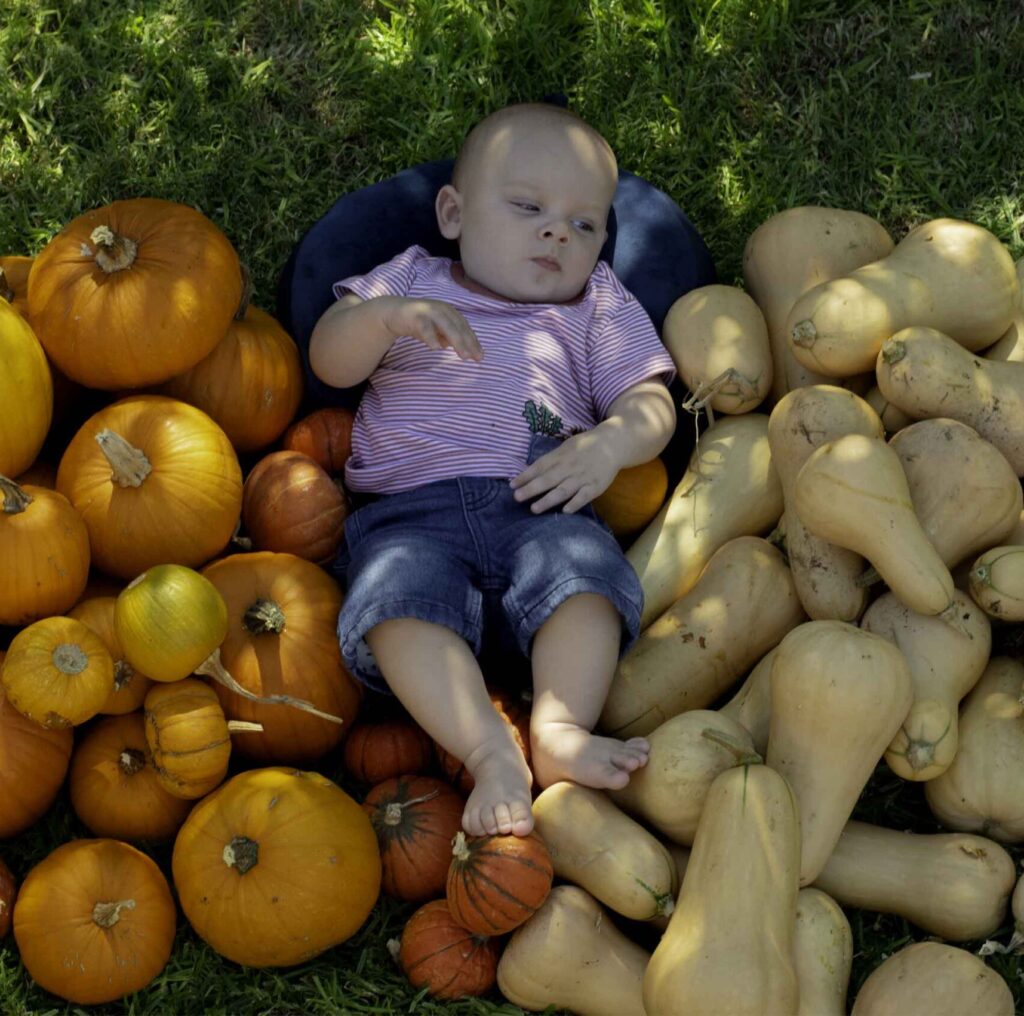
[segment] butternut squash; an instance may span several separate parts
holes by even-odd
[[[762,755],[766,752],[770,720],[771,696],[770,675],[777,647],[765,654],[750,672],[743,684],[733,697],[719,709],[719,713],[737,721],[750,735],[755,751]]]
[[[1011,912],[1014,919],[1014,930],[1007,947],[1008,951],[1020,950],[1021,945],[1024,944],[1024,875],[1018,880],[1011,898]]]
[[[771,398],[775,403],[791,389],[830,380],[822,374],[809,370],[795,358],[791,350],[786,323],[789,312],[798,298],[816,286],[886,256],[894,249],[891,237],[877,221],[861,212],[812,206],[797,206],[775,214],[759,226],[749,238],[744,250],[743,269],[745,288],[759,305],[767,323],[774,365]]]
[[[925,418],[941,416],[957,420],[973,428],[1004,455],[1017,476],[1024,476],[1024,363],[991,361],[965,350],[946,334],[929,328],[915,327],[897,332],[884,342],[876,362],[878,385],[884,396],[912,417]]]
[[[580,1016],[645,1016],[641,987],[650,955],[618,930],[595,899],[577,885],[555,885],[538,911],[512,933],[497,967],[497,984],[505,999],[529,1011],[542,1011],[551,1007],[568,1009]]]
[[[625,555],[639,576],[645,596],[640,628],[645,628],[693,587],[713,553],[729,540],[742,535],[755,535],[770,530],[782,513],[782,490],[772,463],[767,436],[768,418],[756,413],[716,420],[700,437],[684,475],[659,512],[627,550]]]
[[[799,1008],[796,1016],[846,1016],[846,998],[853,959],[853,936],[849,922],[838,903],[820,889],[808,887],[799,890],[796,913],[794,955],[799,988]]]
[[[1006,331],[994,345],[985,350],[984,355],[986,359],[1004,362],[1024,362],[1024,257],[1016,262],[1015,268],[1018,282],[1021,292],[1021,297],[1013,320]]]
[[[664,320],[662,339],[691,395],[684,408],[695,409],[708,404],[713,411],[734,415],[749,412],[761,403],[772,386],[772,358],[766,323],[760,309],[749,295],[737,287],[714,284],[692,289],[673,303]]]
[[[888,401],[876,384],[871,387],[864,396],[865,401],[873,408],[881,420],[887,436],[892,436],[913,422],[913,418]]]
[[[666,720],[686,710],[703,708],[713,702],[804,618],[790,572],[781,553],[760,537],[744,536],[729,541],[715,552],[696,585],[647,628],[619,661],[599,722],[604,730],[621,738],[648,734]]]
[[[771,712],[766,763],[787,778],[799,803],[801,835],[800,886],[812,884],[826,862],[877,762],[903,723],[912,703],[912,683],[906,659],[893,644],[876,635],[839,621],[810,621],[789,633],[778,647],[771,673]]]
[[[910,325],[941,329],[967,350],[981,350],[998,340],[1014,318],[1019,298],[1019,288],[1013,262],[1007,250],[991,232],[972,223],[946,218],[929,221],[911,230],[890,254],[843,277],[819,285],[796,301],[787,318],[787,328],[795,357],[808,369],[839,378],[871,370],[884,340]]]
[[[897,596],[918,613],[949,616],[954,587],[950,572],[927,537],[916,516],[905,474],[897,454],[882,440],[854,433],[822,445],[810,456],[796,477],[794,502],[798,516],[812,533],[865,556]]]
[[[1010,545],[1019,546],[1024,545],[1024,511],[1023,509],[1021,515],[1008,535],[1003,540],[1003,545]]]
[[[772,459],[782,484],[787,554],[798,596],[809,618],[857,621],[867,603],[868,589],[856,582],[864,567],[863,557],[853,551],[836,545],[810,532],[803,523],[794,504],[794,487],[798,473],[811,454],[823,444],[852,433],[879,439],[884,438],[884,429],[878,416],[864,400],[850,392],[832,385],[811,385],[791,391],[778,402],[770,415],[768,433]]]
[[[992,839],[961,833],[919,834],[899,831],[851,820],[843,831],[834,850],[814,884],[844,905],[899,915],[926,931],[951,941],[966,941],[989,936],[1002,924],[1015,880],[1015,865],[1009,854]]]
[[[646,1012],[660,1016],[760,1016],[765,1013],[795,1014],[798,1004],[798,986],[793,954],[800,845],[796,800],[785,779],[766,765],[750,765],[724,771],[712,783],[701,817],[675,911],[649,962],[642,987]]]
[[[904,947],[887,958],[865,980],[854,1002],[851,1016],[989,1016],[1013,1016],[1015,1010],[1012,992],[1002,977],[982,960],[967,950],[937,942],[917,942]]]
[[[1024,620],[1024,547],[1009,545],[991,547],[975,561],[969,574],[970,592],[977,604],[991,617],[1006,622],[1019,622]]]
[[[959,716],[959,749],[951,765],[938,777],[925,784],[925,799],[935,817],[946,827],[963,832],[976,832],[1004,843],[1024,844],[1024,704],[1020,701],[1024,683],[1024,664],[1005,656],[996,656],[989,663],[980,679],[965,700]]]
[[[904,780],[930,781],[946,770],[956,755],[958,744],[958,709],[960,701],[976,684],[988,663],[992,639],[990,625],[982,610],[958,589],[953,595],[963,631],[958,633],[937,618],[912,612],[891,593],[882,594],[868,609],[861,623],[863,629],[886,638],[900,649],[908,664],[913,688],[913,703],[905,720],[884,754],[889,768]]]
[[[545,789],[535,800],[532,807],[536,829],[548,850],[556,876],[574,883],[587,890],[601,903],[625,917],[643,921],[671,913],[678,888],[675,863],[668,851],[652,834],[626,815],[603,792],[568,782],[558,782]]]

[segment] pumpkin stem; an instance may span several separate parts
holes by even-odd
[[[114,670],[114,688],[115,692],[122,690],[130,684],[135,674],[134,670],[127,660],[122,660],[115,661]]]
[[[8,282],[4,269],[0,266],[0,298],[11,304],[15,298],[15,294]]]
[[[108,429],[104,428],[95,435],[95,439],[112,469],[111,478],[122,488],[131,487],[138,488],[150,473],[152,467],[144,452],[129,444],[124,438]]]
[[[234,867],[243,875],[253,868],[258,862],[259,843],[243,836],[236,836],[225,846],[222,852],[222,858],[227,867]]]
[[[78,644],[72,643],[62,643],[55,646],[51,654],[51,659],[55,667],[64,674],[71,676],[81,673],[88,665],[88,656]]]
[[[905,756],[908,763],[916,773],[933,763],[935,752],[935,744],[925,741],[910,741]]]
[[[462,830],[457,832],[453,842],[452,854],[455,859],[461,862],[465,862],[470,856],[470,852],[465,834]]]
[[[791,331],[791,337],[794,344],[807,348],[812,347],[817,338],[817,331],[813,321],[806,319],[797,323]]]
[[[26,492],[14,481],[0,474],[0,492],[3,496],[3,513],[9,515],[22,513],[34,499],[31,495]]]
[[[95,258],[97,264],[105,273],[110,274],[130,268],[136,259],[138,246],[134,240],[114,233],[107,225],[95,227],[90,236],[91,242],[96,245]]]
[[[218,648],[201,664],[195,669],[195,673],[209,676],[230,690],[253,702],[268,704],[282,704],[308,712],[323,719],[342,725],[345,721],[341,718],[319,710],[307,701],[282,694],[267,696],[258,696],[239,684],[222,665]]]
[[[276,601],[260,598],[248,607],[243,616],[243,625],[249,633],[256,635],[270,633],[278,635],[285,630],[285,615]]]
[[[702,736],[707,739],[731,752],[735,758],[735,765],[744,766],[763,763],[763,759],[757,752],[753,752],[730,735],[712,728],[705,728],[702,732]]]
[[[231,544],[238,546],[241,550],[246,551],[252,550],[252,542],[250,538],[241,535],[241,526],[242,524],[241,515],[236,522],[234,530],[230,540]]]
[[[247,267],[244,263],[240,262],[240,269],[242,281],[240,302],[239,306],[234,315],[234,320],[239,321],[244,320],[251,300],[253,287],[252,286],[250,273]]]
[[[135,899],[128,899],[115,902],[99,902],[95,904],[92,914],[92,919],[94,923],[105,929],[111,928],[119,921],[122,910],[130,910],[135,908],[136,904]]]
[[[239,720],[228,720],[227,725],[229,733],[247,732],[262,732],[264,729],[263,725],[259,723]]]
[[[142,770],[145,766],[145,756],[143,752],[138,749],[130,748],[126,748],[120,753],[118,764],[121,771],[126,775],[130,776],[135,774]]]
[[[439,791],[434,790],[422,796],[402,802],[389,802],[386,807],[383,821],[386,826],[398,826],[402,820],[403,809],[417,804],[427,802],[438,796]]]

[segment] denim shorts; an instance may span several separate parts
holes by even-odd
[[[517,502],[506,478],[471,476],[440,480],[372,500],[350,514],[345,521],[345,539],[331,568],[346,592],[337,628],[344,665],[359,681],[376,690],[389,692],[363,636],[383,620],[411,617],[447,626],[461,636],[479,657],[487,627],[490,642],[529,656],[533,635],[567,597],[584,591],[603,595],[617,608],[622,620],[621,656],[637,639],[643,603],[641,582],[612,532],[590,505],[571,515],[558,506],[540,515],[531,512],[529,501]],[[537,433],[531,440],[528,463],[557,447],[561,439]]]

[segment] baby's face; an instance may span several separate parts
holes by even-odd
[[[500,127],[479,158],[474,159],[459,191],[461,205],[457,233],[464,272],[470,279],[513,301],[564,303],[580,294],[595,266],[606,236],[607,219],[617,180],[613,157],[586,129],[572,124],[513,126]]]

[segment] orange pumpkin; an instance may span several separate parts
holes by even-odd
[[[99,636],[110,653],[114,663],[114,689],[99,712],[118,715],[130,713],[141,708],[147,692],[154,682],[138,670],[125,658],[122,646],[115,629],[114,618],[116,602],[116,596],[95,596],[80,600],[71,610],[67,611],[67,615],[85,624]]]
[[[152,395],[126,397],[97,412],[81,427],[65,451],[58,468],[57,489],[71,501],[86,522],[95,566],[113,575],[131,580],[152,565],[170,563],[197,566],[211,559],[228,543],[236,526],[241,505],[241,471],[236,454],[225,433],[205,413],[178,400]]]
[[[435,900],[419,908],[405,925],[401,939],[399,958],[403,970],[411,984],[418,989],[425,987],[431,996],[444,999],[483,995],[494,987],[500,948],[498,940],[471,933],[454,921],[443,900]]]
[[[15,836],[32,826],[51,806],[64,780],[72,753],[73,737],[71,729],[48,729],[25,717],[14,708],[0,690],[0,799],[3,803],[0,813],[0,840]]]
[[[525,838],[511,835],[467,837],[460,831],[455,837],[446,888],[447,903],[453,918],[466,929],[481,935],[498,935],[512,930],[528,919],[545,901],[550,891],[553,877],[553,867],[547,848],[535,831]]]
[[[9,702],[26,717],[46,727],[59,729],[83,723],[97,714],[112,692],[114,681],[114,666],[112,658],[99,636],[84,624],[70,617],[47,617],[24,628],[12,640],[0,671],[0,678]]]
[[[38,457],[30,467],[14,478],[16,483],[23,487],[27,485],[42,487],[52,490],[56,490],[56,465]]]
[[[115,202],[77,217],[58,233],[35,259],[29,275],[28,294],[29,316],[50,358],[71,379],[92,388],[116,390],[158,384],[192,367],[210,353],[225,334],[242,295],[242,275],[237,255],[224,234],[204,215],[187,206],[157,199],[143,198]]]
[[[176,909],[166,880],[154,861],[132,846],[112,839],[80,839],[61,845],[30,871],[23,882],[14,909],[14,933],[22,961],[34,981],[48,991],[76,1004],[93,1005],[111,1002],[145,987],[165,966],[171,954],[176,927]]]
[[[282,434],[295,415],[302,397],[302,364],[296,343],[274,318],[246,302],[229,325],[227,332],[212,352],[189,370],[170,379],[162,386],[163,393],[199,407],[221,426],[238,451],[253,451],[267,446]]]
[[[0,256],[0,300],[7,302],[24,317],[27,312],[27,300],[28,278],[33,259],[31,257],[12,255],[8,256]]]
[[[341,473],[351,453],[352,431],[355,416],[354,412],[343,407],[326,407],[314,411],[291,425],[286,431],[282,443],[284,449],[301,453],[313,458],[330,475]]]
[[[255,549],[291,553],[319,564],[327,564],[332,560],[344,536],[343,523],[348,513],[347,499],[338,484],[313,459],[299,453],[282,450],[268,454],[256,464],[246,479],[243,492],[242,513],[243,523]]]
[[[356,719],[361,697],[360,689],[342,665],[335,629],[342,598],[337,582],[321,568],[293,555],[268,552],[234,554],[208,565],[201,573],[214,585],[227,605],[228,630],[220,649],[221,664],[246,691],[261,696],[285,695],[311,703],[315,708],[344,720],[343,726],[291,707],[250,701],[218,684],[216,690],[228,719],[261,723],[264,729],[259,733],[237,733],[232,739],[237,751],[263,762],[303,763],[316,760],[338,745],[348,725]]]
[[[31,465],[39,453],[50,427],[53,413],[53,384],[49,366],[40,343],[29,324],[6,300],[0,299],[0,377],[0,475],[16,477]]]
[[[379,896],[381,869],[376,842],[368,817],[354,800],[321,774],[282,768],[250,770],[236,775],[197,804],[178,833],[172,856],[173,875],[182,908],[195,931],[219,954],[235,962],[252,967],[288,966],[305,961],[348,939],[364,923]]]
[[[16,883],[12,873],[4,861],[0,858],[0,939],[5,938],[11,931],[13,907],[16,896]]]
[[[450,862],[452,841],[460,827],[465,801],[444,782],[429,777],[399,776],[380,783],[369,792],[363,804],[376,834],[382,862],[382,889],[389,897],[420,903],[443,894]]]
[[[429,768],[433,760],[433,742],[423,729],[411,720],[390,720],[376,723],[359,723],[353,726],[345,739],[343,759],[347,772],[361,782],[374,785],[395,776],[423,773]]]
[[[634,535],[647,526],[660,511],[668,492],[668,475],[666,466],[660,456],[647,462],[620,470],[609,487],[592,502],[595,511],[619,538]]]
[[[22,626],[45,617],[65,612],[80,598],[88,579],[90,556],[88,533],[81,517],[64,496],[52,490],[32,485],[20,486],[0,474],[0,561],[4,562],[6,580],[0,584],[0,624]]]
[[[94,835],[122,840],[160,841],[172,839],[191,808],[192,802],[171,795],[160,783],[146,739],[143,714],[136,712],[124,715],[105,717],[90,728],[74,749],[69,776],[70,799],[75,813]]]

